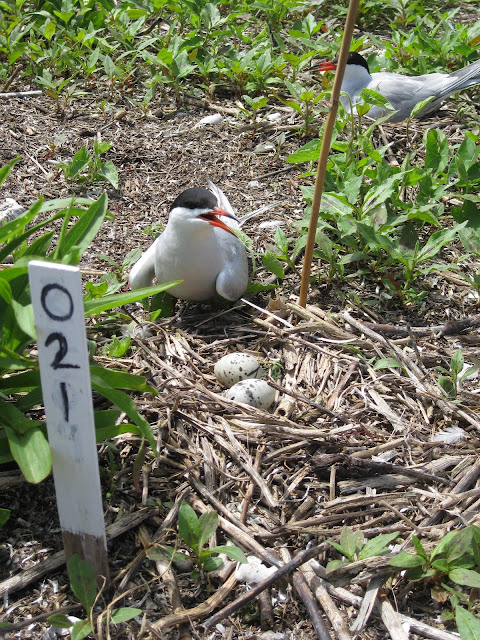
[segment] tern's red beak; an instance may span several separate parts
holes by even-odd
[[[317,69],[317,70],[321,72],[330,71],[336,71],[337,67],[336,63],[332,61],[327,61],[320,63],[320,64]]]
[[[235,235],[231,228],[224,223],[218,216],[226,216],[235,220],[237,220],[235,216],[216,206],[214,210],[200,215],[199,217],[214,226],[216,226],[226,231]]]

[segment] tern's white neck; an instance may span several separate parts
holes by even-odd
[[[367,87],[372,78],[369,72],[362,66],[358,64],[347,64],[345,70],[344,76],[341,89],[350,95],[353,101],[355,96],[359,94],[363,88]]]

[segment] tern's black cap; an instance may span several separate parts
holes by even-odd
[[[367,62],[364,57],[357,52],[350,52],[347,59],[347,64],[355,64],[359,65],[363,67],[369,72],[369,68]]]
[[[177,207],[183,207],[189,209],[208,209],[213,210],[218,205],[216,196],[209,190],[202,188],[189,188],[178,195],[171,207],[170,211]]]

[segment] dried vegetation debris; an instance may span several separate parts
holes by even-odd
[[[361,530],[366,538],[395,531],[406,543],[414,532],[430,546],[459,524],[479,523],[478,384],[467,380],[454,401],[446,398],[437,384],[437,366],[446,364],[460,344],[468,361],[478,353],[478,317],[464,282],[450,273],[424,279],[432,292],[412,311],[379,299],[378,307],[348,308],[336,287],[313,286],[307,309],[297,307],[298,278],[290,273],[265,313],[242,302],[222,312],[197,313],[203,309],[193,304],[172,320],[149,328],[152,337],[133,337],[133,356],[112,362],[113,366],[144,375],[159,393],[135,398],[158,437],[158,458],[151,451],[139,458],[140,440],[125,434],[100,451],[108,526],[138,512],[145,515],[111,540],[109,549],[116,593],[125,592],[124,604],[143,608],[147,617],[122,627],[120,638],[172,637],[174,626],[191,620],[200,637],[261,637],[260,623],[270,618],[248,606],[207,632],[198,627],[218,607],[233,601],[245,591],[231,577],[211,578],[194,585],[187,574],[171,566],[161,578],[154,563],[144,557],[149,544],[175,543],[173,512],[184,495],[198,512],[214,509],[220,514],[219,544],[229,538],[270,565],[288,562],[284,549],[294,555],[313,543],[321,544],[317,560],[323,567],[336,552],[324,541],[337,538],[345,525]],[[114,143],[110,156],[119,171],[121,191],[110,193],[110,208],[116,217],[105,225],[81,264],[86,269],[106,270],[100,253],[118,261],[134,247],[152,242],[142,231],[166,217],[167,204],[183,187],[205,184],[207,177],[218,183],[241,213],[272,202],[281,202],[273,214],[288,226],[303,215],[298,167],[288,169],[275,153],[253,154],[255,147],[273,136],[276,127],[240,132],[236,120],[227,114],[221,124],[194,128],[205,112],[191,105],[171,119],[139,119],[131,111],[120,117],[81,110],[62,122],[54,117],[45,98],[0,105],[5,124],[0,145],[4,161],[20,153],[24,157],[2,193],[28,207],[38,194],[48,198],[70,196],[72,188],[51,161],[68,159],[90,137],[98,134]],[[315,593],[338,636],[345,638],[360,609],[360,637],[378,639],[402,625],[410,626],[410,637],[453,638],[438,620],[439,612],[421,590],[407,591],[400,577],[393,578],[386,556],[358,561],[321,579],[308,564],[302,568],[311,596],[295,581],[286,601],[275,600],[272,628],[294,639],[315,637]],[[17,577],[42,564],[45,556],[62,548],[51,481],[34,488],[18,484],[18,475],[8,470],[3,476],[2,501],[13,512],[3,532],[10,574]],[[278,394],[274,412],[268,412],[229,403],[212,372],[217,359],[233,351],[252,353],[265,363]],[[10,588],[1,613],[14,624],[63,606],[74,607],[63,569]],[[391,155],[421,139],[425,124],[413,124],[408,142],[399,127],[382,129],[389,142],[396,135]],[[246,230],[260,249],[273,241],[273,232],[252,219]],[[19,638],[42,637],[45,620],[9,634]],[[455,141],[459,127],[447,113],[436,123]],[[376,297],[373,282],[349,282],[363,299]],[[402,367],[375,369],[375,361],[394,357]],[[129,310],[141,325],[145,313],[138,305]],[[159,502],[161,518],[146,506],[150,499]],[[259,296],[251,301],[267,309],[268,298]],[[369,619],[362,616],[376,601],[378,608]],[[292,151],[296,142],[288,138],[283,154]],[[58,136],[66,136],[59,147],[52,148]],[[463,325],[446,325],[449,319],[463,321]],[[85,190],[95,195],[97,186]]]

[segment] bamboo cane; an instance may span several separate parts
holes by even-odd
[[[324,183],[332,135],[338,108],[340,92],[354,28],[358,8],[360,0],[350,0],[338,62],[333,85],[329,111],[326,122],[320,151],[311,212],[302,273],[299,301],[299,305],[305,307],[306,305],[316,232],[320,206]]]

